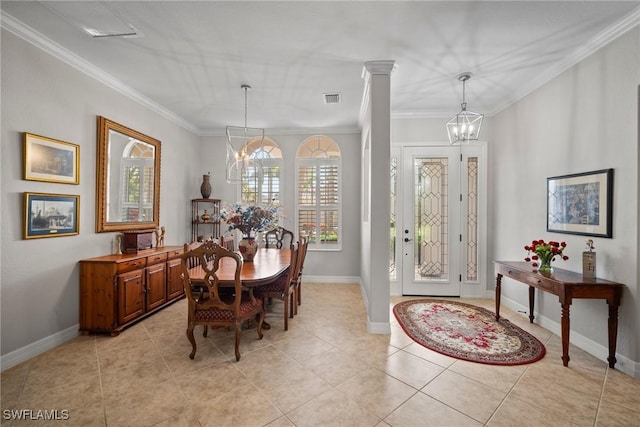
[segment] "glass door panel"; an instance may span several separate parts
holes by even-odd
[[[459,171],[460,167],[456,152],[448,147],[419,147],[404,149],[403,160],[404,194],[402,242],[403,248],[403,278],[402,289],[404,295],[425,295],[460,296],[460,281],[458,275],[460,260],[455,237],[460,235],[460,208],[457,200],[460,186]]]

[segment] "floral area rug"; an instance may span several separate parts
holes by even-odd
[[[401,302],[392,307],[394,314],[402,328],[413,340],[427,348],[454,358],[480,363],[496,365],[516,365],[532,363],[544,357],[546,351],[544,345],[532,335],[503,318],[496,322],[494,313],[486,309],[461,302],[427,299],[420,299]]]

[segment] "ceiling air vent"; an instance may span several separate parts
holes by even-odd
[[[335,104],[340,103],[340,97],[341,99],[340,93],[327,93],[325,94],[324,95],[324,100],[325,104]]]

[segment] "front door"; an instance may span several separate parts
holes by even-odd
[[[483,246],[480,222],[486,220],[481,214],[480,198],[483,193],[478,170],[482,150],[478,147],[441,146],[437,147],[404,147],[402,151],[401,183],[402,203],[400,226],[397,230],[396,240],[402,263],[402,295],[462,296],[463,286],[479,283],[480,262],[478,258],[479,248]]]

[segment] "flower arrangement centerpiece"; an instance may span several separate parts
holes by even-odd
[[[257,232],[264,230],[274,222],[277,218],[277,208],[273,207],[267,207],[265,208],[253,205],[244,205],[236,204],[229,208],[223,208],[220,217],[227,223],[229,231],[236,229],[240,231],[245,238],[254,238]]]
[[[541,239],[539,240],[533,240],[531,245],[525,245],[524,248],[528,253],[524,260],[527,262],[531,262],[533,267],[537,267],[538,271],[542,273],[551,273],[552,271],[551,263],[555,258],[556,256],[561,258],[563,260],[567,260],[570,258],[563,253],[566,246],[566,242],[560,242],[552,241],[546,242]]]
[[[255,238],[257,233],[266,229],[277,221],[278,208],[272,206],[266,207],[261,207],[253,205],[243,205],[237,204],[230,207],[226,207],[221,210],[220,218],[226,222],[229,231],[234,230],[239,230],[242,234],[242,239],[238,243],[238,248],[243,257],[244,261],[252,262],[258,248]]]

